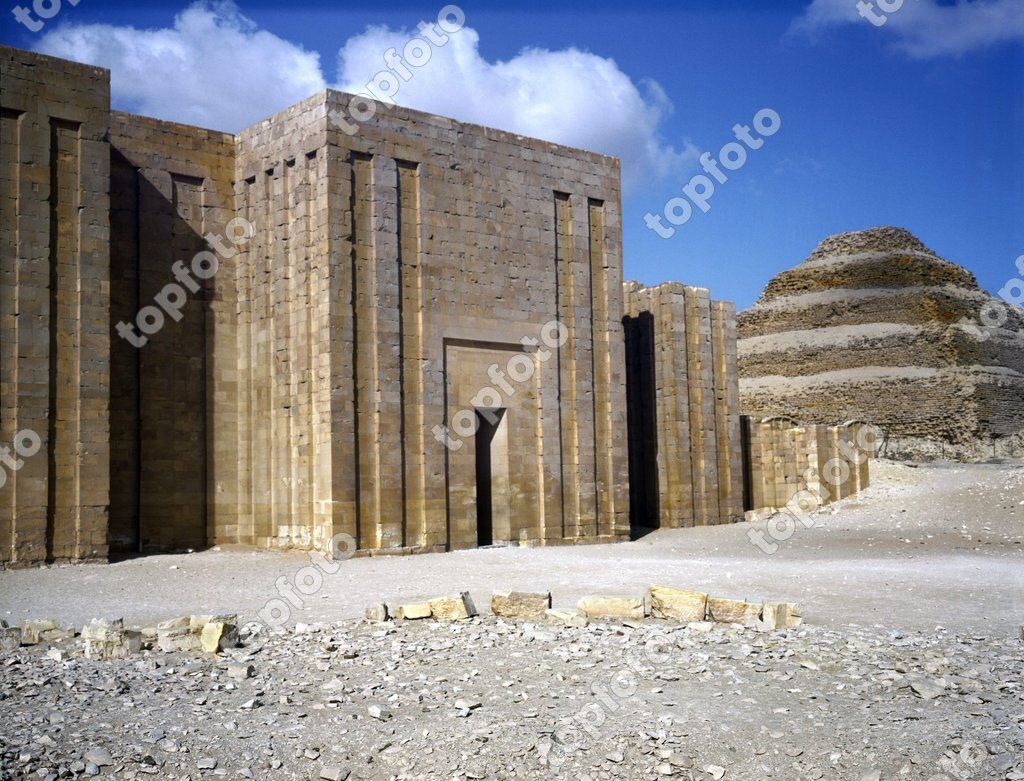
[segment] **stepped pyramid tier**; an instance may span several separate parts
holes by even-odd
[[[759,417],[785,414],[809,423],[835,423],[853,419],[873,422],[886,432],[886,454],[897,457],[977,460],[1024,455],[1024,311],[986,294],[969,271],[936,255],[905,229],[883,227],[829,237],[802,263],[773,277],[753,307],[739,314],[738,356],[743,414]]]

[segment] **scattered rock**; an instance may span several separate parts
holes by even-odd
[[[389,617],[388,605],[381,603],[367,607],[365,611],[365,616],[367,620],[380,623],[388,621]]]
[[[20,648],[22,641],[22,628],[18,627],[8,627],[4,621],[4,625],[0,629],[0,651],[14,651]]]
[[[576,628],[583,628],[589,625],[589,621],[586,615],[579,610],[549,609],[545,611],[544,617],[546,622],[553,624]]]

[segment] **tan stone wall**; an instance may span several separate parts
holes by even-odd
[[[0,222],[0,447],[13,447],[17,432],[34,431],[43,447],[16,469],[6,466],[6,480],[0,491],[0,565],[101,558],[107,555],[107,516],[109,499],[108,412],[109,299],[108,202],[109,151],[105,140],[109,118],[109,73],[102,69],[0,47],[0,202],[3,218]]]
[[[144,551],[203,547],[207,542],[207,501],[223,462],[207,454],[219,408],[230,395],[226,387],[217,392],[210,380],[233,355],[223,353],[224,331],[233,331],[234,301],[218,293],[219,278],[230,275],[230,261],[209,281],[188,274],[195,291],[175,278],[172,268],[178,260],[189,270],[196,253],[211,249],[204,237],[210,233],[221,235],[232,213],[233,136],[117,112],[112,112],[110,129],[111,323],[136,323],[138,312],[154,305],[167,285],[177,285],[187,296],[178,320],[165,311],[163,327],[146,337],[141,348],[112,332],[111,353],[111,484],[110,539],[112,551]]]
[[[591,539],[628,534],[625,441],[613,435],[625,426],[618,170],[611,159],[399,108],[383,109],[352,137],[329,125],[326,113],[347,99],[330,91],[297,105],[238,136],[236,210],[257,228],[256,239],[245,247],[226,296],[238,299],[238,424],[218,427],[214,447],[237,454],[239,497],[223,490],[216,497],[215,540],[271,545],[325,545],[332,534],[348,533],[367,549],[426,549],[477,545],[476,445],[470,436],[450,450],[432,432],[447,424],[485,388],[497,386],[488,370],[526,352],[537,370],[498,400],[505,413],[498,445],[509,457],[492,459],[493,491],[502,507],[491,536],[495,542]],[[562,322],[569,340],[546,360],[522,339],[539,340],[545,323]]]
[[[740,436],[735,314],[732,304],[711,301],[708,291],[671,282],[647,289],[632,281],[624,286],[626,303],[626,327],[629,398],[630,475],[634,525],[642,527],[685,527],[726,523],[742,516],[742,458]]]
[[[811,506],[803,508],[809,510],[855,495],[869,486],[869,459],[873,455],[874,433],[864,423],[856,422],[836,426],[820,425],[796,425],[792,418],[780,417],[757,419],[743,416],[744,439],[747,444],[746,511],[778,510],[791,503],[809,499]]]

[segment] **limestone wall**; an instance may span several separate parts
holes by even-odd
[[[0,48],[0,271],[0,447],[32,451],[33,438],[40,448],[30,456],[14,455],[4,465],[4,484],[0,489],[0,565],[101,558],[107,555],[107,518],[109,501],[108,334],[109,291],[108,206],[109,151],[106,141],[109,119],[109,74],[106,70],[4,48]]]
[[[641,527],[685,527],[727,523],[742,517],[743,501],[735,316],[733,304],[711,301],[708,290],[669,282],[649,289],[631,281],[625,285],[630,462],[631,505],[634,525]]]
[[[111,319],[110,391],[111,453],[110,545],[114,552],[199,548],[207,544],[208,499],[222,463],[207,452],[215,430],[216,403],[225,399],[226,388],[217,393],[209,380],[228,356],[216,348],[234,319],[234,310],[224,311],[227,299],[217,292],[222,272],[207,281],[190,272],[195,254],[210,249],[204,237],[209,233],[222,234],[233,209],[231,186],[234,139],[229,135],[113,111],[110,125]],[[167,285],[176,285],[185,296],[182,305],[169,298],[180,318],[162,309],[163,326],[147,335],[137,326],[138,313],[156,305]],[[139,347],[116,333],[116,323],[134,324],[136,336],[147,340]],[[187,283],[180,282],[172,268],[179,261],[189,273]]]
[[[749,511],[776,510],[796,502],[804,502],[808,511],[857,494],[869,486],[869,459],[875,453],[876,432],[861,422],[850,423],[837,426],[819,425],[796,425],[791,418],[781,417],[758,419],[743,416],[742,423],[748,456],[745,509]]]
[[[348,533],[366,549],[409,550],[521,541],[548,542],[621,536],[629,532],[625,443],[611,435],[625,424],[618,171],[614,160],[399,108],[383,108],[352,137],[331,125],[326,115],[349,98],[327,91],[242,133],[238,139],[235,194],[238,213],[256,226],[256,239],[244,248],[233,285],[238,304],[239,413],[221,443],[238,453],[239,495],[218,494],[216,538],[266,545],[322,545],[331,534]],[[480,457],[473,436],[458,436],[454,422],[477,407],[506,410],[487,454],[492,520],[482,536],[478,521]],[[562,323],[567,342],[555,351],[538,344],[546,323]],[[533,366],[524,382],[503,378],[519,355]],[[449,426],[450,448],[434,431]]]

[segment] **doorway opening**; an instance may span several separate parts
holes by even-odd
[[[495,521],[503,521],[507,511],[508,466],[506,429],[504,425],[506,409],[502,408],[479,409],[475,410],[478,424],[475,439],[477,542],[478,547],[492,546],[495,540]]]

